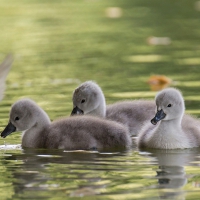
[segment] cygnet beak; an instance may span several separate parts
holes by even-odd
[[[1,137],[6,138],[10,133],[11,135],[11,133],[16,131],[16,127],[10,122],[8,124],[1,134]]]
[[[83,115],[84,114],[83,110],[79,109],[76,105],[76,108],[75,106],[71,113],[71,116],[76,115]]]
[[[152,124],[155,125],[157,124],[157,122],[165,118],[166,114],[164,113],[162,109],[158,111],[157,112],[155,116],[151,121]]]

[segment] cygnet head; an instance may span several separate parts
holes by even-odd
[[[13,132],[18,131],[23,131],[31,128],[36,125],[36,124],[39,120],[42,124],[43,121],[45,124],[46,120],[48,122],[50,121],[48,117],[46,118],[43,116],[46,115],[47,117],[47,114],[33,101],[29,99],[23,99],[14,103],[11,108],[10,112],[10,116],[9,123],[1,134],[1,137],[5,138],[7,136]],[[40,117],[41,113],[44,118],[44,119]]]
[[[95,82],[91,81],[87,81],[83,83],[80,86],[74,90],[73,95],[73,99],[72,97],[73,103],[73,110],[71,114],[71,115],[82,114],[88,114],[92,112],[96,113],[95,112],[95,109],[99,109],[101,106],[105,106],[105,98],[103,93],[100,87]],[[101,109],[102,111],[100,112],[105,112]]]
[[[158,93],[155,98],[157,108],[157,112],[155,116],[151,121],[152,124],[156,125],[158,121],[163,120],[171,120],[179,118],[183,118],[182,117],[184,113],[185,107],[184,101],[182,95],[180,91],[174,88],[168,88],[158,92]]]

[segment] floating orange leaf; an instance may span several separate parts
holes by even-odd
[[[165,88],[169,86],[172,82],[173,81],[169,78],[163,75],[152,75],[147,82],[150,86],[150,89],[153,91],[157,91]]]

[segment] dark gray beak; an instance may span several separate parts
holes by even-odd
[[[83,111],[76,106],[76,108],[75,106],[71,113],[71,116],[76,115],[83,115],[85,113]]]
[[[1,137],[6,138],[10,133],[11,135],[11,133],[16,131],[16,127],[10,122],[8,124],[1,134]]]
[[[155,125],[157,124],[157,122],[165,118],[166,114],[164,113],[162,109],[159,111],[158,110],[155,116],[151,121],[152,124]]]

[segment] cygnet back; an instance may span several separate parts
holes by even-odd
[[[124,101],[115,103],[111,105],[108,105],[106,111],[106,118],[120,123],[124,125],[128,128],[131,135],[133,136],[137,136],[140,132],[142,128],[146,123],[150,121],[155,112],[155,104],[153,101],[143,100],[135,100],[133,101]]]
[[[128,130],[121,125],[120,124],[95,117],[89,116],[75,116],[68,118],[64,118],[60,120],[53,122],[51,126],[51,135],[54,139],[53,148],[57,146],[62,149],[94,149],[125,148],[130,147],[132,142],[129,134]],[[51,141],[47,139],[47,146],[51,146]],[[63,130],[65,130],[65,135],[62,134]],[[61,135],[58,137],[56,136]]]

